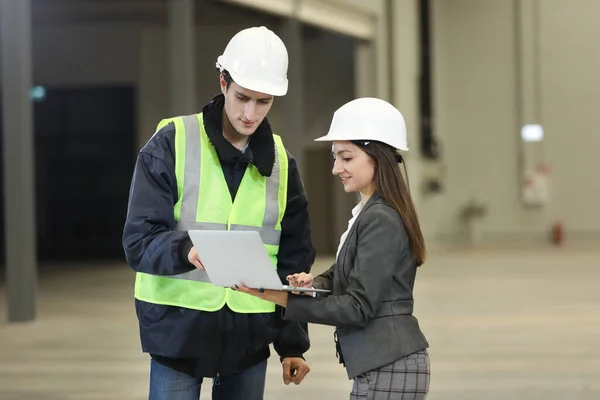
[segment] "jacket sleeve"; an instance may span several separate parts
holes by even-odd
[[[385,296],[390,291],[393,274],[400,264],[402,256],[407,250],[409,240],[403,231],[398,236],[399,218],[385,209],[386,205],[374,205],[363,215],[357,227],[358,231],[358,244],[354,264],[349,276],[345,294],[337,296],[316,297],[290,295],[284,317],[286,320],[299,321],[342,327],[364,327],[374,318]],[[389,251],[399,247],[398,251]]]
[[[281,225],[282,229],[278,257],[278,264],[277,271],[282,282],[286,283],[286,276],[292,274],[302,272],[309,272],[315,260],[315,251],[311,241],[310,224],[308,202],[298,168],[295,159],[288,153],[289,162],[287,200],[286,208]]]
[[[332,290],[333,288],[333,276],[334,274],[335,262],[328,270],[313,278],[313,287],[321,289],[325,289]]]
[[[172,275],[193,270],[193,265],[188,262],[186,249],[192,248],[187,232],[175,231],[174,206],[177,200],[177,184],[174,172],[174,126],[170,124],[158,131],[140,152],[137,159],[130,188],[127,215],[123,231],[122,242],[127,262],[134,271],[157,275]]]
[[[288,198],[286,208],[282,222],[282,229],[278,257],[278,273],[282,282],[287,283],[285,277],[290,274],[302,272],[309,272],[315,259],[315,251],[311,241],[308,203],[304,188],[295,159],[288,153],[289,162],[288,183]],[[307,324],[290,321],[282,321],[280,332],[274,343],[275,351],[282,357],[301,357],[310,347]]]

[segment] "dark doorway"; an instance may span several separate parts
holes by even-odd
[[[45,88],[45,93],[34,100],[34,119],[36,191],[36,214],[38,257],[40,261],[103,259],[122,258],[123,254],[121,243],[121,234],[126,211],[129,186],[135,160],[136,117],[135,98],[135,88],[128,86],[111,87]],[[2,252],[4,256],[4,227],[3,220],[0,229]]]

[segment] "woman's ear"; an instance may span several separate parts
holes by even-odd
[[[221,90],[221,91],[225,96],[227,89],[227,83],[223,74],[221,72],[219,79],[220,86]]]

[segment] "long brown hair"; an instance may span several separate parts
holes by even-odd
[[[393,206],[399,214],[407,232],[411,252],[417,266],[424,264],[426,250],[424,241],[417,215],[410,193],[408,186],[400,169],[398,163],[403,161],[394,148],[386,144],[375,141],[353,141],[353,143],[366,153],[371,158],[374,163],[375,169],[374,178],[377,193],[389,204]]]

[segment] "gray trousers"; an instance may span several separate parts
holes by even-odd
[[[422,350],[397,360],[392,363],[366,373],[355,378],[351,394],[350,395],[350,400],[422,400],[426,399],[429,387],[430,377],[430,364],[427,350]]]

